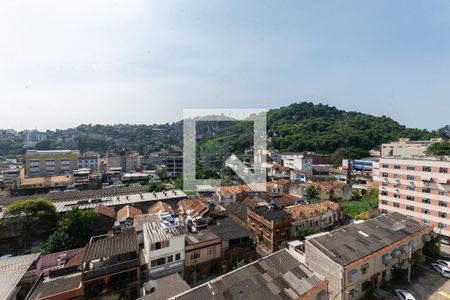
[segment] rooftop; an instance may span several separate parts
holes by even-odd
[[[158,201],[148,209],[148,213],[152,214],[161,212],[165,212],[173,214],[174,212],[171,206],[166,203],[162,202],[163,201]]]
[[[217,219],[217,224],[215,225],[209,225],[208,228],[211,231],[221,238],[221,239],[225,241],[242,238],[249,237],[250,235],[249,231],[248,231],[240,226],[229,218],[220,218],[222,219]]]
[[[39,282],[37,284],[28,299],[29,300],[35,300],[42,299],[75,290],[81,289],[82,285],[81,280],[81,273],[72,274],[55,278],[51,278],[47,277]]]
[[[178,203],[179,207],[179,213],[184,214],[192,216],[198,215],[203,216],[209,211],[209,206],[199,199],[183,199]]]
[[[188,284],[182,279],[178,272],[171,275],[154,280],[144,283],[144,288],[150,289],[154,287],[154,292],[151,293],[139,299],[140,300],[165,300],[179,294],[189,290],[190,288]]]
[[[275,209],[271,207],[265,206],[260,206],[262,207],[257,207],[253,210],[257,215],[261,216],[265,219],[271,221],[280,219],[285,218],[290,218],[290,214],[281,209]]]
[[[115,219],[115,214],[116,216],[114,209],[110,207],[100,204],[94,208],[94,210],[95,212],[102,215]]]
[[[118,221],[124,220],[129,218],[133,219],[137,216],[142,214],[142,212],[141,210],[130,205],[126,205],[117,212],[117,216],[116,219]]]
[[[234,215],[235,215],[240,219],[245,222],[247,222],[247,206],[241,203],[235,202],[229,204],[226,209],[228,211]]]
[[[315,288],[325,288],[327,282],[318,277],[309,269],[298,260],[287,250],[284,249],[238,269],[174,297],[173,299],[187,300],[210,299],[299,299]]]
[[[339,210],[340,206],[336,203],[331,201],[323,201],[318,203],[312,204],[296,205],[285,208],[285,211],[289,213],[294,220],[305,219],[313,217],[322,215],[328,211],[328,209],[335,211]]]
[[[144,233],[149,239],[152,243],[159,242],[176,238],[182,236],[185,232],[183,228],[178,226],[166,226],[161,220],[157,221],[158,220],[152,221],[143,224],[143,229]]]
[[[199,243],[213,240],[218,239],[220,239],[216,234],[209,230],[201,230],[195,233],[187,233],[186,236],[186,246],[198,244]]]
[[[384,215],[359,223],[355,223],[308,240],[313,245],[335,262],[343,266],[348,265],[390,245],[411,235],[427,229],[432,230],[431,227],[400,214],[396,213]]]
[[[91,240],[87,246],[85,252],[83,259],[83,262],[89,262],[96,259],[111,257],[119,255],[138,251],[138,246],[134,229],[130,229],[124,231],[119,234],[113,235],[108,235],[97,237],[91,238]]]
[[[23,277],[30,267],[39,257],[40,253],[24,255],[6,258],[0,260],[0,299],[8,299],[15,290],[17,286]]]

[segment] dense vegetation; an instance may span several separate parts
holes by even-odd
[[[378,208],[378,189],[373,189],[361,196],[356,196],[353,200],[349,201],[343,201],[339,204],[344,208],[346,215],[352,218],[356,216],[365,212],[370,212],[374,209]]]
[[[446,141],[441,142],[430,145],[427,149],[427,153],[428,152],[435,155],[450,155],[450,142]]]

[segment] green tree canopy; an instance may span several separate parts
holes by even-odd
[[[40,198],[36,200],[32,200],[18,201],[13,203],[8,206],[5,212],[5,216],[10,217],[16,217],[20,219],[21,233],[21,237],[25,248],[29,245],[33,237],[37,237],[41,234],[45,233],[54,228],[58,217],[55,206],[50,200],[44,198]]]
[[[450,155],[450,142],[448,141],[442,141],[444,142],[435,143],[431,145],[427,148],[427,152],[428,152],[435,155]]]
[[[59,251],[63,251],[68,249],[77,248],[85,246],[94,232],[94,229],[98,220],[98,214],[91,209],[83,210],[77,207],[75,207],[68,212],[60,219],[56,230],[49,238],[45,244],[44,247],[45,252],[50,253]]]
[[[311,200],[316,199],[319,195],[319,190],[318,190],[312,185],[308,185],[305,189],[304,193],[303,191],[304,198],[308,199],[306,200]]]

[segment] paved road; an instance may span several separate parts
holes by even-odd
[[[433,270],[428,262],[421,266],[414,266],[412,270],[412,279],[411,283],[406,286],[391,287],[390,291],[392,293],[394,288],[398,288],[405,289],[414,295],[417,300],[450,300],[450,280],[443,277],[437,273]]]

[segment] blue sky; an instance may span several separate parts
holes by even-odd
[[[158,123],[180,120],[183,108],[274,108],[298,101],[322,102],[343,109],[389,116],[407,126],[434,129],[450,123],[450,2],[446,1],[219,1],[139,1],[135,0],[23,1],[0,2],[0,128],[67,128],[83,123]]]

